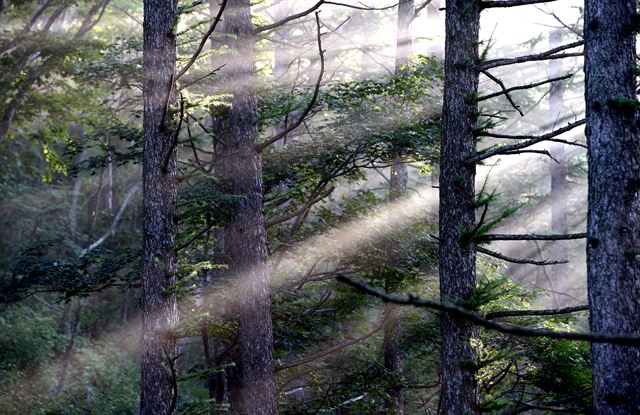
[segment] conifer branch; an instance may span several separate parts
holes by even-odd
[[[339,275],[337,280],[365,293],[378,298],[385,302],[401,305],[408,305],[448,313],[456,317],[464,319],[484,328],[512,335],[526,337],[539,337],[580,341],[587,341],[593,343],[605,343],[640,347],[640,338],[636,337],[603,333],[558,331],[547,329],[530,328],[512,324],[498,323],[488,319],[473,311],[464,308],[456,304],[424,299],[414,295],[403,296],[388,294],[361,282]]]

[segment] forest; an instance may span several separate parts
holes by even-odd
[[[0,414],[272,415],[279,414],[441,414],[640,414],[640,69],[635,38],[640,29],[640,3],[631,0],[0,0]]]

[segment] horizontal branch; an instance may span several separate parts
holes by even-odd
[[[378,7],[374,7],[363,5],[361,6],[332,1],[321,0],[316,3],[307,9],[303,11],[289,16],[271,24],[257,27],[252,32],[254,35],[280,27],[292,21],[305,17],[318,9],[321,5],[328,5],[339,6],[352,9],[370,11],[378,11],[391,9],[397,7],[397,3],[388,6]]]
[[[367,294],[377,297],[386,302],[401,305],[409,305],[422,308],[449,313],[457,317],[465,319],[481,327],[507,334],[525,337],[540,337],[581,341],[586,341],[594,343],[607,343],[640,347],[640,338],[636,337],[607,334],[603,333],[565,332],[543,329],[530,328],[511,324],[499,323],[489,320],[478,314],[455,304],[423,299],[413,295],[402,296],[387,294],[363,283],[338,275],[337,280],[353,287]]]
[[[479,242],[494,241],[551,241],[568,240],[583,239],[587,238],[587,233],[578,233],[576,234],[553,234],[549,235],[537,234],[494,234],[480,235],[475,238],[475,241]]]
[[[539,266],[545,266],[566,264],[570,261],[565,260],[561,261],[539,261],[531,259],[523,259],[511,257],[498,252],[493,251],[479,246],[476,246],[477,251],[486,255],[499,259],[512,263],[521,264],[527,264]]]
[[[189,60],[182,69],[180,69],[175,77],[175,83],[194,65],[201,53],[205,46],[208,39],[212,35],[222,18],[223,13],[226,8],[227,2],[229,0],[223,0],[219,10],[210,27],[201,40],[196,50]]]
[[[252,34],[255,35],[265,31],[271,30],[279,27],[284,25],[289,22],[306,16],[312,13],[325,3],[325,0],[319,1],[309,8],[303,11],[289,16],[285,18],[271,24],[258,27],[254,29]]]
[[[481,9],[496,8],[504,8],[521,6],[528,5],[544,3],[549,3],[557,0],[505,0],[501,1],[481,1]]]
[[[517,86],[509,88],[493,93],[478,97],[475,102],[479,102],[487,100],[503,95],[507,94],[514,91],[530,89],[546,84],[564,80],[571,78],[574,74],[568,74],[566,75],[548,79],[541,81],[525,85]],[[488,76],[489,72],[483,70],[483,73]]]
[[[513,136],[488,133],[481,133],[480,136],[497,138],[512,139],[521,139],[525,141],[513,144],[496,147],[482,151],[475,155],[465,160],[465,163],[470,164],[476,163],[494,156],[503,154],[510,152],[521,150],[536,144],[556,137],[570,131],[575,128],[586,124],[586,119],[567,124],[566,126],[539,136]]]
[[[484,317],[489,320],[500,318],[530,316],[548,316],[569,314],[578,312],[587,311],[589,310],[588,305],[579,305],[581,306],[568,307],[556,309],[536,310],[520,310],[500,311],[488,313]]]
[[[570,57],[582,56],[583,52],[562,53],[558,53],[563,51],[584,45],[584,41],[580,40],[569,44],[560,46],[541,53],[522,56],[514,58],[506,58],[490,60],[480,64],[479,71],[485,71],[492,68],[514,64],[543,60],[560,59]]]

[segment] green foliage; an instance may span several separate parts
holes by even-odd
[[[613,110],[618,111],[627,116],[633,116],[636,112],[640,106],[640,101],[626,97],[617,97],[606,100],[606,105]]]
[[[54,357],[54,350],[62,345],[63,337],[58,333],[55,319],[50,316],[45,316],[26,305],[12,306],[0,314],[0,371],[23,371],[36,369],[45,362]]]

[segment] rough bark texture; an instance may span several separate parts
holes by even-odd
[[[587,131],[589,150],[589,201],[587,259],[591,331],[640,336],[640,136],[638,132],[638,115],[633,104],[636,99],[636,88],[633,70],[635,63],[635,37],[630,29],[636,11],[635,0],[587,0],[585,11],[585,52]],[[640,414],[640,349],[606,344],[592,344],[592,353],[595,412],[599,414]]]
[[[166,105],[171,103],[171,91],[176,58],[176,41],[173,31],[177,13],[177,0],[144,0],[144,132],[143,165],[143,263],[142,273],[143,329],[141,348],[141,415],[176,414],[177,397],[174,375],[177,351],[176,342],[170,332],[177,322],[176,294],[167,294],[167,290],[176,283],[176,255],[173,247],[177,232],[175,199],[177,195],[176,164],[174,134],[169,115],[165,115]],[[165,169],[165,161],[169,152],[173,153]]]
[[[391,306],[387,323],[384,328],[383,349],[383,354],[385,369],[394,376],[388,384],[385,391],[388,398],[384,405],[387,412],[400,415],[404,414],[404,395],[402,385],[404,366],[403,357],[399,347],[401,332],[401,326],[397,316],[398,310]],[[407,64],[411,51],[412,42],[409,29],[414,9],[414,0],[401,0],[398,4],[397,39],[395,63],[395,71],[396,75],[402,74],[403,66]],[[399,157],[390,168],[390,201],[396,200],[406,192],[408,181],[407,165]],[[397,256],[393,245],[387,248],[387,259],[393,266],[397,261]],[[390,221],[390,226],[394,229],[394,214]],[[386,286],[387,291],[391,291],[392,287]]]
[[[221,175],[230,188],[230,193],[238,196],[225,237],[226,256],[231,274],[238,279],[239,291],[239,338],[241,357],[241,371],[243,414],[273,414],[277,413],[270,296],[266,260],[266,238],[264,226],[261,158],[256,148],[257,132],[257,103],[253,80],[255,69],[254,51],[255,39],[251,34],[252,26],[249,0],[230,0],[227,6],[225,28],[230,35],[229,47],[234,55],[231,59],[230,82],[233,96],[228,121],[228,131],[221,143],[225,161],[220,170]]]
[[[550,162],[550,171],[551,187],[550,191],[551,205],[551,229],[553,234],[568,234],[567,207],[568,192],[567,173],[564,143],[552,143],[551,148],[551,154],[560,163]],[[550,122],[555,124],[564,114],[564,82],[554,82],[550,89]],[[569,270],[566,264],[554,266],[553,271],[557,278],[554,286],[549,288],[562,293],[567,293],[570,287]],[[553,251],[556,259],[561,260],[567,259],[567,241],[556,241],[553,246]],[[562,68],[562,60],[557,59],[549,61],[549,78],[561,76]],[[561,45],[561,31],[556,29],[550,32],[550,50]]]
[[[440,207],[439,212],[440,252],[440,290],[442,300],[448,302],[460,299],[468,299],[475,290],[476,276],[475,269],[476,253],[474,245],[463,243],[463,231],[473,229],[475,222],[474,198],[475,192],[475,166],[466,165],[463,160],[472,155],[475,147],[474,129],[477,112],[477,105],[474,100],[478,85],[478,73],[475,66],[478,61],[479,6],[476,0],[452,0],[447,2],[446,17],[445,80],[440,169]],[[439,414],[472,414],[478,412],[475,373],[470,364],[476,356],[470,340],[476,335],[477,329],[467,322],[443,313],[441,317],[442,344],[441,365],[441,389],[439,407]]]

